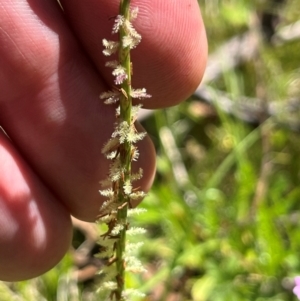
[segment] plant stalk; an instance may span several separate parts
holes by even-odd
[[[120,178],[118,188],[118,198],[120,206],[117,215],[117,220],[125,225],[119,234],[120,235],[119,239],[116,243],[116,262],[117,274],[116,278],[117,282],[117,290],[115,291],[116,301],[123,301],[122,292],[124,291],[125,283],[125,264],[124,255],[126,238],[127,222],[127,215],[128,205],[130,202],[129,196],[124,193],[124,184],[128,181],[130,181],[131,171],[131,161],[132,143],[126,141],[119,146],[120,159],[122,168],[124,172],[122,177]],[[119,34],[120,47],[119,52],[119,61],[126,71],[127,79],[122,83],[121,88],[120,109],[120,122],[126,122],[130,127],[132,122],[132,116],[131,112],[132,108],[131,87],[131,70],[130,51],[130,47],[123,48],[123,38],[126,34],[123,28],[121,28]],[[129,19],[130,9],[129,11],[130,0],[121,0],[119,14],[125,17],[125,19]]]

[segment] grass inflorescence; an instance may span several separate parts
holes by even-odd
[[[146,133],[137,131],[135,123],[140,106],[132,106],[132,98],[147,98],[151,96],[146,93],[146,89],[135,89],[131,88],[132,65],[129,52],[141,42],[141,36],[134,28],[131,22],[137,17],[138,9],[130,9],[128,1],[120,1],[120,14],[116,17],[112,32],[119,35],[119,42],[103,39],[104,55],[109,56],[118,52],[118,60],[107,61],[106,66],[113,69],[112,73],[115,77],[113,89],[100,95],[106,104],[111,105],[117,104],[115,128],[110,139],[103,147],[102,153],[111,161],[108,178],[101,182],[103,188],[99,193],[107,198],[101,207],[99,221],[107,224],[107,231],[101,235],[99,243],[102,247],[99,256],[106,259],[106,266],[101,272],[103,276],[102,283],[99,291],[107,292],[111,300],[126,300],[131,294],[138,294],[134,289],[125,289],[125,271],[143,272],[144,268],[140,262],[129,250],[137,248],[140,244],[129,244],[126,248],[126,234],[143,233],[143,229],[129,227],[128,216],[132,201],[140,199],[146,196],[144,192],[133,188],[133,182],[140,179],[143,174],[142,168],[136,173],[132,173],[132,162],[138,160],[139,154],[136,143],[144,138]]]

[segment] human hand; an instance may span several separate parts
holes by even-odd
[[[106,178],[108,163],[101,152],[101,148],[111,135],[115,116],[114,108],[103,104],[99,97],[100,93],[107,90],[112,78],[109,69],[104,66],[106,59],[102,54],[102,38],[109,38],[114,17],[118,11],[119,0],[61,1],[64,14],[55,0],[0,0],[0,123],[11,139],[0,133],[0,280],[15,281],[38,276],[54,266],[62,257],[69,247],[72,230],[70,214],[80,219],[94,221],[103,200],[98,193],[100,180]],[[207,47],[204,29],[196,0],[157,0],[147,1],[135,0],[131,6],[139,6],[139,16],[134,25],[142,37],[142,43],[133,51],[134,77],[133,86],[137,88],[145,87],[153,97],[143,103],[145,108],[160,108],[173,105],[187,98],[199,84],[205,68]],[[150,139],[145,139],[139,144],[140,158],[138,162],[145,172],[140,184],[144,192],[150,188],[155,173],[155,153]]]

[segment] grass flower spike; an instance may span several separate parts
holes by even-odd
[[[140,294],[131,288],[125,289],[125,272],[143,272],[144,268],[139,260],[132,255],[133,250],[137,249],[141,244],[126,243],[126,233],[129,236],[144,233],[143,229],[129,227],[128,216],[142,211],[131,208],[131,201],[143,198],[146,193],[133,188],[133,182],[140,179],[143,173],[141,169],[136,173],[132,172],[131,162],[138,160],[139,154],[136,143],[144,138],[147,133],[139,133],[134,126],[140,106],[132,106],[132,98],[142,99],[150,97],[145,88],[135,89],[131,88],[132,65],[129,52],[140,43],[141,37],[132,25],[132,21],[137,17],[138,9],[130,10],[129,0],[120,0],[120,14],[115,18],[112,33],[119,35],[119,41],[103,40],[104,49],[103,53],[106,57],[117,53],[119,59],[106,62],[106,66],[112,69],[114,77],[114,88],[99,95],[106,105],[117,104],[115,128],[110,140],[103,146],[102,152],[111,162],[107,179],[101,182],[102,188],[99,193],[107,198],[100,210],[99,222],[105,223],[107,227],[106,233],[102,234],[99,242],[102,247],[99,257],[106,259],[106,266],[100,273],[103,277],[99,292],[104,300],[113,300],[120,301],[127,300],[133,295]]]

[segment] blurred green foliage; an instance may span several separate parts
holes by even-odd
[[[145,227],[148,231],[140,255],[148,270],[147,276],[133,276],[127,280],[130,285],[138,287],[148,295],[142,300],[161,301],[175,300],[190,301],[291,301],[297,298],[292,294],[293,277],[300,273],[300,140],[299,133],[281,125],[271,118],[263,118],[259,124],[248,124],[224,113],[221,106],[213,108],[192,97],[177,107],[156,112],[143,123],[152,138],[157,150],[157,175],[153,188],[143,203],[148,212],[135,218],[132,224]],[[220,89],[237,98],[243,96],[259,97],[257,90],[263,89],[264,101],[286,102],[290,96],[299,97],[300,93],[299,79],[300,39],[275,46],[262,41],[258,56],[253,60],[225,73],[210,86],[214,89]],[[259,18],[263,12],[271,12],[278,15],[278,28],[298,21],[300,14],[300,0],[288,0],[279,5],[272,5],[270,0],[199,0],[205,22],[211,53],[231,37],[248,31],[254,18]],[[33,280],[14,284],[0,283],[0,300],[92,301],[98,299],[91,293],[81,294],[81,289],[68,276],[73,267],[69,255],[61,263],[46,275]],[[256,59],[263,67],[257,70]]]

